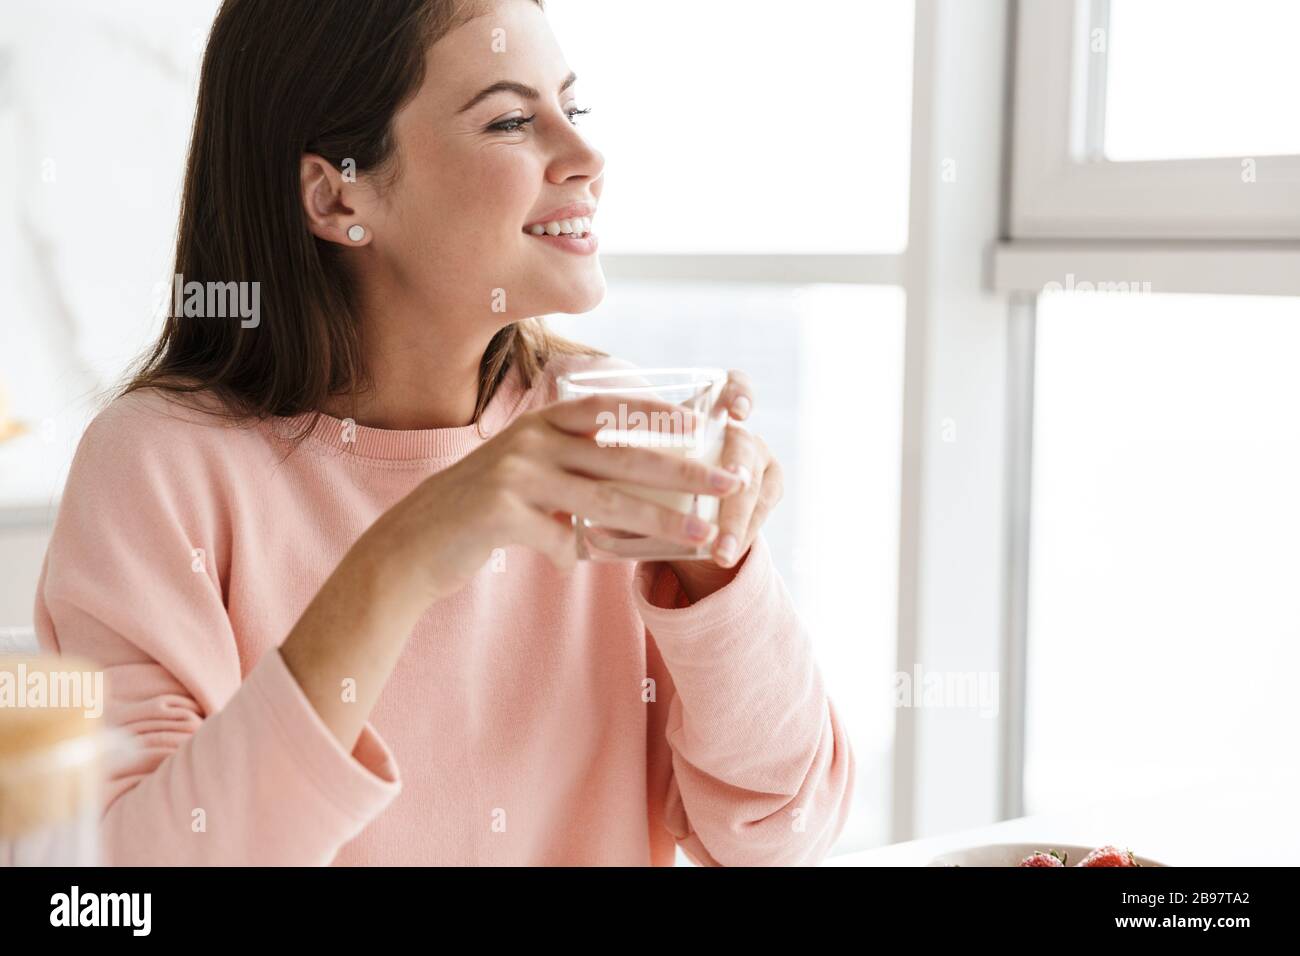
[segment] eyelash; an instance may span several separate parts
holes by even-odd
[[[490,126],[489,129],[501,132],[518,132],[524,127],[532,123],[536,118],[536,113],[532,117],[512,118]],[[571,123],[576,116],[588,114],[592,111],[590,107],[583,109],[572,109],[567,112]]]

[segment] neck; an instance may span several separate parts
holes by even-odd
[[[480,362],[495,331],[475,328],[475,319],[430,323],[428,310],[379,307],[362,310],[364,363],[371,374],[372,388],[355,396],[336,396],[327,404],[326,413],[342,418],[346,417],[365,427],[402,430],[459,427],[471,424],[477,400]]]

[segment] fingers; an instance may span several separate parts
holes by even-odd
[[[760,448],[757,439],[743,428],[734,425],[728,427],[721,460],[724,468],[739,476],[745,485],[741,491],[722,500],[720,504],[717,536],[713,550],[715,561],[723,567],[731,567],[740,557],[760,489],[767,457],[765,448]]]
[[[728,380],[719,396],[718,405],[728,410],[732,418],[743,421],[751,414],[754,401],[754,391],[751,379],[745,372],[732,368],[728,373]]]
[[[719,460],[723,470],[736,476],[740,482],[742,493],[753,485],[756,473],[762,466],[766,451],[765,446],[760,446],[760,440],[741,425],[727,424],[722,452]]]
[[[751,536],[780,497],[780,473],[772,461],[765,444],[739,424],[728,424],[720,468],[655,447],[637,447],[610,433],[692,434],[699,424],[688,408],[652,398],[623,394],[604,394],[558,402],[529,415],[512,449],[531,463],[521,487],[534,508],[576,514],[609,528],[699,546],[711,546],[715,561],[722,567],[733,567],[750,543]],[[738,422],[751,416],[755,393],[748,374],[732,369],[714,411]],[[717,526],[673,509],[670,501],[653,501],[656,492],[669,497],[674,493],[711,495],[720,498]],[[570,529],[562,527],[567,555],[576,553]],[[555,527],[554,519],[543,515]]]
[[[763,472],[759,493],[749,520],[749,526],[746,533],[752,540],[765,521],[767,517],[782,498],[784,489],[783,471],[776,459],[769,459],[766,467]]]
[[[602,446],[588,439],[564,434],[557,442],[557,460],[565,469],[591,477],[624,480],[651,487],[678,490],[723,497],[739,491],[744,482],[735,474],[697,460],[649,448]]]
[[[557,516],[530,507],[522,510],[518,526],[520,542],[547,557],[558,570],[566,572],[572,569],[578,561],[577,545],[571,522],[566,514],[561,522]]]
[[[718,531],[716,526],[696,516],[685,514],[664,505],[638,497],[606,481],[595,481],[558,470],[553,470],[537,479],[533,493],[538,506],[582,516],[604,526],[622,531],[670,540],[693,546],[707,545]]]
[[[640,398],[627,395],[599,394],[555,403],[537,411],[542,419],[562,431],[576,435],[591,436],[602,430],[643,430],[676,435],[692,434],[695,424],[695,417],[691,411],[683,406],[652,398]]]

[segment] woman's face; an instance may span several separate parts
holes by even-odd
[[[428,51],[423,86],[394,118],[397,180],[377,193],[371,212],[373,237],[368,264],[378,269],[389,292],[478,329],[494,331],[513,320],[550,313],[580,313],[594,308],[604,296],[605,283],[592,238],[586,241],[537,237],[528,227],[548,220],[577,218],[560,210],[576,203],[595,208],[602,190],[603,156],[586,142],[572,113],[582,108],[568,67],[542,10],[531,0],[499,0],[488,13],[446,35]],[[483,90],[504,82],[518,86],[482,95]]]

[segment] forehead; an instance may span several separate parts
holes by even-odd
[[[514,80],[545,89],[556,87],[568,72],[562,52],[543,11],[531,0],[502,0],[487,5],[483,12],[453,29],[431,47],[426,58],[426,89],[436,101],[457,110],[482,88],[499,80]]]

